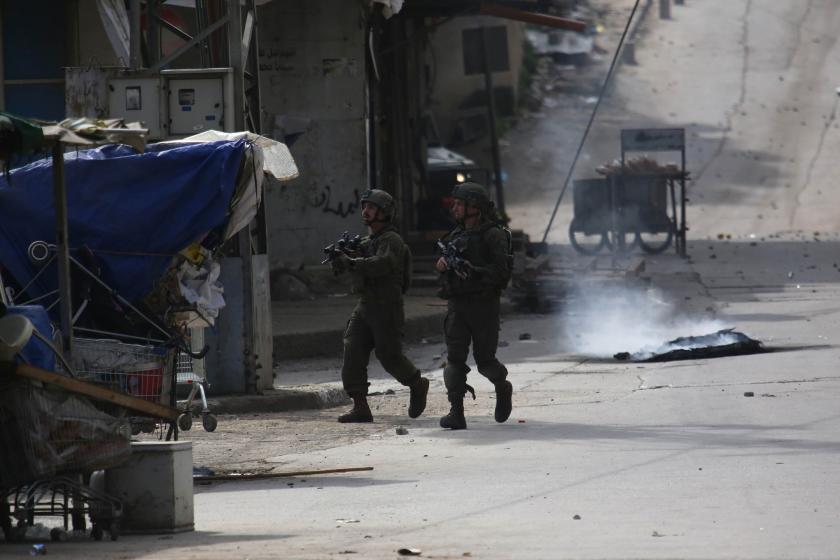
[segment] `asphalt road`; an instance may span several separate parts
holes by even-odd
[[[50,557],[127,558],[398,558],[398,548],[420,548],[423,558],[836,558],[840,551],[840,440],[838,336],[840,281],[836,189],[832,189],[837,144],[835,75],[840,4],[829,1],[773,0],[688,1],[663,22],[652,11],[637,40],[638,67],[622,67],[604,116],[586,152],[591,163],[615,156],[619,127],[687,125],[692,173],[689,260],[668,254],[647,259],[643,274],[629,279],[581,274],[561,313],[510,317],[503,324],[501,357],[510,367],[515,407],[508,424],[493,422],[491,385],[472,373],[480,398],[467,404],[469,430],[449,433],[437,427],[437,416],[445,411],[439,369],[432,370],[434,395],[427,414],[413,422],[404,416],[406,392],[374,397],[376,424],[365,426],[337,426],[334,410],[272,416],[274,430],[298,437],[279,440],[273,450],[260,449],[265,467],[284,470],[372,466],[371,472],[196,486],[196,532],[172,537],[126,537],[115,543],[71,543],[50,547]],[[764,342],[771,352],[748,356],[654,364],[616,362],[611,353],[721,326],[735,327]],[[512,213],[541,235],[536,217],[557,192],[542,188],[510,196]],[[528,139],[528,130],[563,132],[562,111],[512,132],[509,139]],[[543,161],[531,161],[531,174],[556,180],[557,170]],[[439,348],[430,346],[418,356],[433,365]],[[522,158],[542,143],[534,136],[530,145],[520,141]],[[562,226],[552,233],[555,242],[566,239]],[[26,553],[22,547],[4,547],[0,553]],[[240,451],[231,439],[230,454]]]

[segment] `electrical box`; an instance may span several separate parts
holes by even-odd
[[[166,134],[162,127],[161,110],[161,81],[159,77],[116,77],[110,79],[108,85],[109,112],[107,116],[111,118],[120,118],[128,122],[142,122],[149,130],[148,137],[152,139],[162,139]]]
[[[148,141],[190,136],[208,130],[234,132],[233,89],[233,73],[231,68],[162,70],[158,75],[140,75],[135,76],[123,74],[108,79],[109,103],[109,117],[122,118],[128,122],[141,121],[149,130]]]
[[[180,69],[162,71],[161,75],[165,88],[168,119],[167,124],[169,137],[188,136],[208,130],[233,131],[233,82],[231,69]]]

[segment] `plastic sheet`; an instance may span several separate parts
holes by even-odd
[[[97,408],[85,398],[60,391],[49,390],[27,382],[15,382],[0,386],[0,489],[7,488],[63,473],[88,472],[118,465],[130,456],[130,427],[127,419],[114,417]]]
[[[245,140],[181,145],[149,146],[147,153],[139,154],[127,146],[110,145],[97,149],[65,154],[65,160],[70,244],[73,248],[86,246],[92,250],[102,270],[102,279],[129,301],[137,301],[148,292],[170,263],[172,256],[192,243],[214,234],[220,238],[228,219],[230,204],[246,145]],[[37,269],[27,256],[27,247],[36,240],[55,243],[55,213],[53,201],[52,159],[44,159],[12,171],[10,177],[0,176],[0,261],[18,283],[25,284],[36,275]],[[30,297],[41,296],[57,288],[57,272],[49,269],[27,291]]]

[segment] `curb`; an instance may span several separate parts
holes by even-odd
[[[222,415],[283,412],[302,410],[331,408],[349,403],[350,399],[342,389],[337,387],[330,387],[310,390],[292,389],[277,389],[265,392],[261,395],[236,395],[210,398],[207,405],[214,414]]]
[[[274,361],[317,357],[341,356],[343,350],[343,341],[344,327],[324,331],[309,333],[296,333],[273,336]],[[445,308],[442,312],[406,318],[404,327],[405,333],[405,342],[410,343],[442,332],[445,313]]]

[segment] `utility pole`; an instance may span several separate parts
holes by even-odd
[[[485,26],[482,27],[481,39],[486,96],[487,100],[488,120],[495,185],[498,210],[503,218],[505,215],[505,209],[500,157],[498,140],[496,127],[495,106],[495,101],[493,91],[493,84],[489,53],[489,28]]]

